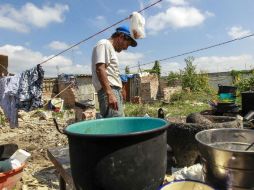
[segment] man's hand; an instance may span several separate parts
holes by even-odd
[[[109,107],[115,110],[118,110],[117,98],[115,96],[113,92],[109,94],[107,94],[108,98],[108,103]]]

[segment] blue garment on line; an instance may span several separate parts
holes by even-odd
[[[43,106],[43,103],[41,99],[42,95],[43,87],[44,71],[40,65],[38,65],[38,66],[29,70],[24,71],[21,75],[19,86],[18,90],[16,94],[17,104],[17,108],[20,109],[27,111],[30,111]]]
[[[44,74],[43,68],[39,65],[34,68],[25,71],[20,74],[14,76],[1,78],[0,81],[0,104],[3,110],[5,115],[9,121],[11,128],[18,127],[18,110],[21,109],[26,111],[30,111],[43,105],[41,98],[42,96],[42,89]]]

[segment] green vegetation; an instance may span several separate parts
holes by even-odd
[[[206,92],[200,92],[194,93],[183,91],[182,92],[174,94],[172,97],[171,101],[168,105],[162,102],[158,102],[160,101],[150,104],[140,104],[142,105],[136,104],[126,103],[125,106],[125,112],[126,116],[143,116],[147,113],[149,116],[153,117],[157,117],[157,112],[159,108],[163,108],[164,111],[166,116],[185,116],[191,113],[195,112],[199,112],[204,110],[209,109],[209,104],[208,106],[207,101],[215,98],[215,95],[204,93]]]
[[[0,113],[0,127],[3,126],[5,126],[6,122],[6,118],[5,118],[4,114]]]
[[[161,73],[161,67],[159,61],[156,60],[154,65],[152,69],[147,69],[143,71],[148,72],[152,74],[153,73],[157,74],[158,77],[160,77]]]
[[[157,74],[158,77],[160,77],[161,73],[161,67],[159,61],[155,61],[155,63],[151,71],[151,73],[153,73]]]
[[[186,65],[184,69],[179,72],[170,72],[167,78],[169,86],[174,86],[180,83],[183,89],[181,92],[176,93],[172,95],[170,100],[170,104],[166,104],[162,102],[156,102],[152,104],[144,104],[140,105],[127,103],[125,106],[125,112],[126,116],[143,116],[146,114],[153,117],[157,117],[157,112],[159,108],[163,108],[164,112],[165,112],[166,116],[185,116],[191,113],[195,112],[199,112],[204,110],[209,109],[209,105],[207,103],[208,100],[212,100],[217,98],[217,93],[209,86],[208,81],[208,76],[203,73],[197,73],[196,66],[193,65],[194,59],[193,57],[189,57],[185,59]],[[160,77],[160,66],[159,61],[156,61],[153,67],[149,72],[152,73],[157,73]]]
[[[237,88],[237,94],[239,95],[241,92],[253,90],[254,88],[254,70],[247,70],[239,71],[233,70],[231,71],[231,75],[233,78],[233,83]]]
[[[196,67],[193,63],[194,61],[194,57],[189,57],[185,59],[186,65],[186,67],[182,70],[179,71],[181,72],[170,72],[167,78],[169,87],[170,86],[174,86],[177,84],[181,84],[183,89],[186,90],[188,90],[192,92],[199,92],[204,91],[208,93],[211,93],[212,89],[209,86],[208,79],[208,75],[204,73],[199,73],[196,71]]]
[[[208,77],[206,74],[202,73],[197,73],[196,68],[197,67],[193,65],[194,59],[194,57],[189,57],[185,59],[186,65],[186,66],[183,71],[182,69],[180,72],[180,77],[183,90],[184,89],[191,89],[189,90],[193,92],[204,91],[209,92],[210,90],[210,88],[208,82]]]
[[[236,85],[239,92],[241,92],[253,90],[254,86],[254,76],[252,76],[252,77],[240,80],[234,85]]]
[[[130,71],[129,66],[126,66],[125,69],[125,74],[130,74]]]
[[[168,85],[169,86],[175,86],[179,84],[181,80],[181,76],[180,73],[174,72],[171,71],[168,75],[167,77]]]

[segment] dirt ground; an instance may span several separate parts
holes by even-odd
[[[64,146],[68,144],[68,140],[66,136],[61,134],[57,131],[53,121],[52,117],[56,117],[60,126],[66,126],[69,124],[74,122],[74,111],[67,111],[58,115],[53,112],[47,111],[34,111],[29,113],[23,112],[19,112],[19,127],[12,129],[8,126],[8,122],[0,127],[0,144],[14,143],[18,145],[18,147],[27,151],[32,154],[31,155],[24,170],[23,175],[21,182],[16,185],[16,190],[52,190],[59,189],[58,174],[53,165],[47,156],[47,149],[51,148],[56,147]],[[178,118],[168,118],[172,122],[182,122],[185,118],[180,117]]]
[[[11,143],[17,144],[19,148],[23,149],[31,153],[31,157],[30,157],[24,170],[23,175],[21,182],[17,185],[16,189],[29,190],[52,190],[59,189],[58,175],[53,165],[47,156],[47,149],[50,148],[67,145],[68,141],[66,136],[61,134],[57,131],[52,119],[51,112],[31,112],[27,113],[23,112],[19,114],[19,127],[12,129],[7,124],[0,127],[0,144],[4,144]],[[64,125],[73,121],[74,115],[69,112],[65,112],[58,120],[60,125]]]

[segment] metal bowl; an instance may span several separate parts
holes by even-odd
[[[204,167],[204,172],[206,177],[206,181],[211,184],[215,186],[223,189],[227,189],[228,187],[237,188],[254,188],[254,182],[253,178],[254,174],[254,147],[252,147],[247,151],[244,150],[254,141],[254,131],[243,129],[223,128],[221,129],[211,129],[202,131],[196,134],[195,138],[198,142],[199,150],[203,161]]]

